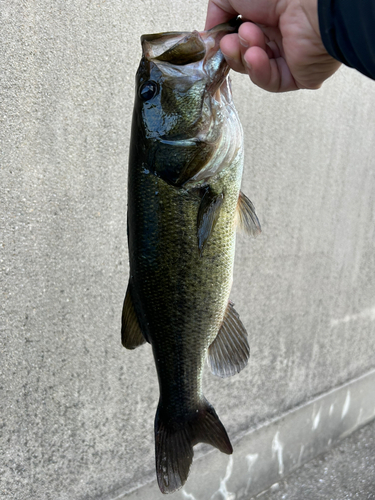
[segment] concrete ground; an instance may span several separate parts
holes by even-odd
[[[344,500],[348,499],[371,500],[375,499],[375,421],[373,421],[342,441],[335,447],[306,464],[288,476],[284,481],[274,484],[270,489],[255,498],[262,500]]]

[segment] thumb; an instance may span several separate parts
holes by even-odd
[[[206,19],[205,30],[208,30],[217,25],[228,21],[239,13],[233,8],[228,0],[209,0]]]
[[[209,0],[207,12],[206,25],[205,29],[209,29],[218,24],[228,21],[236,15],[240,15],[245,19],[259,24],[263,24],[272,27],[277,26],[281,12],[283,2],[276,0],[253,0],[249,1],[239,0]]]

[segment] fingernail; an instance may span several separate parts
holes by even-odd
[[[243,47],[248,48],[249,46],[248,42],[239,35],[238,35],[240,43]]]
[[[245,62],[246,66],[249,71],[253,70],[252,69],[252,68],[251,64],[246,61]]]

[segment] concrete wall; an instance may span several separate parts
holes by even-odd
[[[101,499],[119,488],[130,491],[154,477],[153,419],[157,401],[157,383],[150,349],[147,345],[133,352],[123,350],[120,343],[120,315],[128,277],[126,238],[127,160],[135,73],[140,57],[139,35],[156,31],[201,29],[204,25],[206,2],[182,2],[83,0],[79,2],[38,0],[27,2],[1,2],[0,99],[0,237],[1,302],[0,317],[0,363],[1,387],[0,410],[0,498],[45,500]],[[239,237],[232,298],[249,332],[252,354],[250,366],[238,376],[223,381],[206,372],[204,382],[206,396],[214,405],[232,439],[258,423],[266,421],[327,390],[375,368],[375,224],[375,147],[375,83],[345,67],[318,92],[303,91],[286,95],[271,95],[253,87],[243,75],[233,75],[234,97],[244,126],[246,159],[243,189],[255,204],[264,232],[256,241]]]

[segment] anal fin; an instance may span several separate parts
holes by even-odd
[[[256,214],[254,206],[248,197],[241,191],[240,191],[237,208],[238,221],[239,227],[252,236],[256,236],[261,233],[261,228],[260,223]]]
[[[130,349],[134,349],[140,345],[146,342],[146,341],[141,331],[134,307],[129,288],[129,284],[128,286],[123,306],[122,319],[122,328],[121,330],[122,344],[125,348]]]
[[[222,377],[228,377],[237,374],[247,365],[250,353],[246,330],[237,313],[234,308],[234,304],[229,300],[224,317],[223,322],[215,339],[210,346],[208,350],[208,363],[213,374]]]

